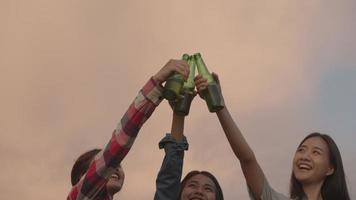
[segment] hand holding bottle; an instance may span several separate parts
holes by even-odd
[[[200,74],[196,76],[195,79],[194,79],[197,90],[197,91],[199,95],[202,99],[206,100],[207,95],[204,95],[204,92],[206,92],[209,86],[208,79],[205,78]],[[224,99],[223,97],[221,88],[219,78],[217,74],[213,72],[212,74],[211,74],[213,78],[216,83],[217,92],[216,95],[218,95],[219,100],[221,105],[224,105]]]
[[[200,91],[201,96],[203,96],[205,101],[206,101],[208,108],[210,112],[216,112],[224,108],[225,104],[221,94],[221,90],[219,89],[219,85],[209,71],[205,63],[204,62],[200,53],[195,53],[194,56],[195,61],[198,71],[199,75],[205,79],[206,80],[206,84],[204,84]]]
[[[186,61],[182,60],[178,60],[170,59],[161,69],[161,70],[156,73],[153,77],[153,78],[156,82],[160,84],[166,81],[171,74],[175,72],[176,72],[182,75],[183,79],[185,80],[188,78],[189,74],[189,67]]]

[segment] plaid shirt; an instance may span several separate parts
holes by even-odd
[[[115,129],[109,142],[103,150],[98,153],[90,165],[87,172],[75,186],[73,186],[66,200],[108,200],[113,198],[107,194],[105,186],[108,179],[115,169],[121,162],[129,151],[140,129],[144,123],[151,115],[161,101],[162,88],[151,78],[144,86],[131,104],[119,123],[116,129]]]

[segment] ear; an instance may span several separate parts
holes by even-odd
[[[326,171],[326,176],[329,176],[333,174],[334,172],[334,167],[332,166],[330,167],[329,168],[327,172]]]

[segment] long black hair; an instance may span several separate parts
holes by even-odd
[[[329,151],[329,160],[332,165],[334,169],[333,174],[327,176],[323,184],[321,189],[321,193],[323,200],[350,200],[348,192],[342,160],[341,155],[337,146],[333,139],[328,135],[315,132],[316,133],[312,133],[305,137],[299,145],[298,148],[308,139],[314,137],[319,137],[323,139],[326,143],[328,147]],[[293,199],[302,199],[305,195],[302,185],[296,178],[292,171],[290,186],[290,197]]]
[[[216,189],[216,200],[224,200],[223,193],[221,188],[217,180],[214,175],[213,176],[210,172],[204,171],[199,171],[196,170],[189,172],[184,178],[181,183],[180,192],[179,191],[179,196],[178,200],[182,199],[181,198],[181,195],[184,188],[187,183],[188,180],[194,176],[198,175],[199,174],[203,175],[207,177],[213,181],[215,185]]]

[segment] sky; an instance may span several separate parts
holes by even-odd
[[[76,158],[88,149],[105,147],[114,128],[141,87],[153,75],[170,59],[180,59],[183,53],[201,53],[210,71],[219,74],[226,105],[254,152],[272,187],[287,195],[293,155],[299,142],[308,134],[315,131],[328,134],[334,138],[341,152],[351,198],[356,198],[356,163],[355,158],[356,86],[356,2],[351,0],[289,0],[264,1],[220,0],[169,1],[163,0],[100,1],[96,0],[1,0],[0,5],[0,154],[1,158],[0,199],[65,199],[70,189],[70,170]],[[215,114],[208,112],[205,102],[197,97],[192,104],[190,114],[186,119],[185,134],[189,142],[189,149],[185,154],[183,176],[191,170],[206,170],[212,172],[218,179],[223,189],[225,199],[248,199],[247,189],[237,158],[233,155]],[[172,113],[167,103],[163,101],[143,127],[130,152],[122,163],[126,174],[125,186],[115,199],[153,199],[156,176],[165,152],[158,149],[158,142],[170,129]]]

